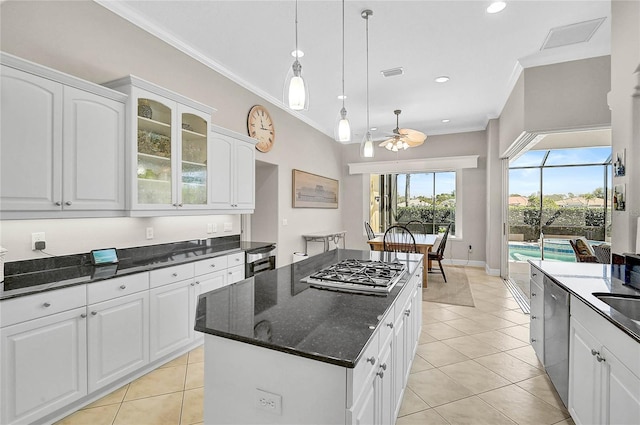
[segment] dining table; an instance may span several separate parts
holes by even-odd
[[[425,234],[413,233],[416,245],[416,250],[424,255],[423,262],[423,287],[427,288],[427,276],[428,272],[431,268],[431,260],[428,259],[428,253],[432,251],[433,245],[435,244],[438,235],[432,234]],[[384,243],[384,236],[381,235],[367,241],[373,250],[379,251],[383,251]]]

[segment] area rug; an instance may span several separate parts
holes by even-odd
[[[432,272],[428,274],[428,281],[427,288],[423,288],[423,301],[427,301],[466,306],[475,306],[471,290],[470,291],[469,282],[464,267],[448,266],[443,267],[447,278],[446,284],[441,274],[435,263]]]

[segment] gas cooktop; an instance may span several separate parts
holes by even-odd
[[[339,291],[369,294],[385,295],[389,293],[405,272],[406,268],[405,264],[395,263],[387,263],[378,261],[366,260],[347,259],[327,267],[303,279],[313,287],[328,289]]]

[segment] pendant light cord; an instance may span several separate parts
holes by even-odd
[[[298,9],[298,0],[296,0],[295,5],[295,54],[296,62],[298,59]]]
[[[344,110],[345,98],[345,77],[344,79],[345,73],[345,16],[345,0],[342,0],[342,106]]]
[[[366,21],[366,67],[367,71],[366,80],[366,92],[367,114],[367,127],[366,132],[369,132],[369,75],[369,36],[368,21],[369,15],[367,15],[365,19]]]

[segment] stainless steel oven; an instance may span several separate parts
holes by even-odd
[[[250,277],[265,271],[275,269],[276,259],[276,249],[275,245],[270,245],[263,247],[245,251],[245,277]]]

